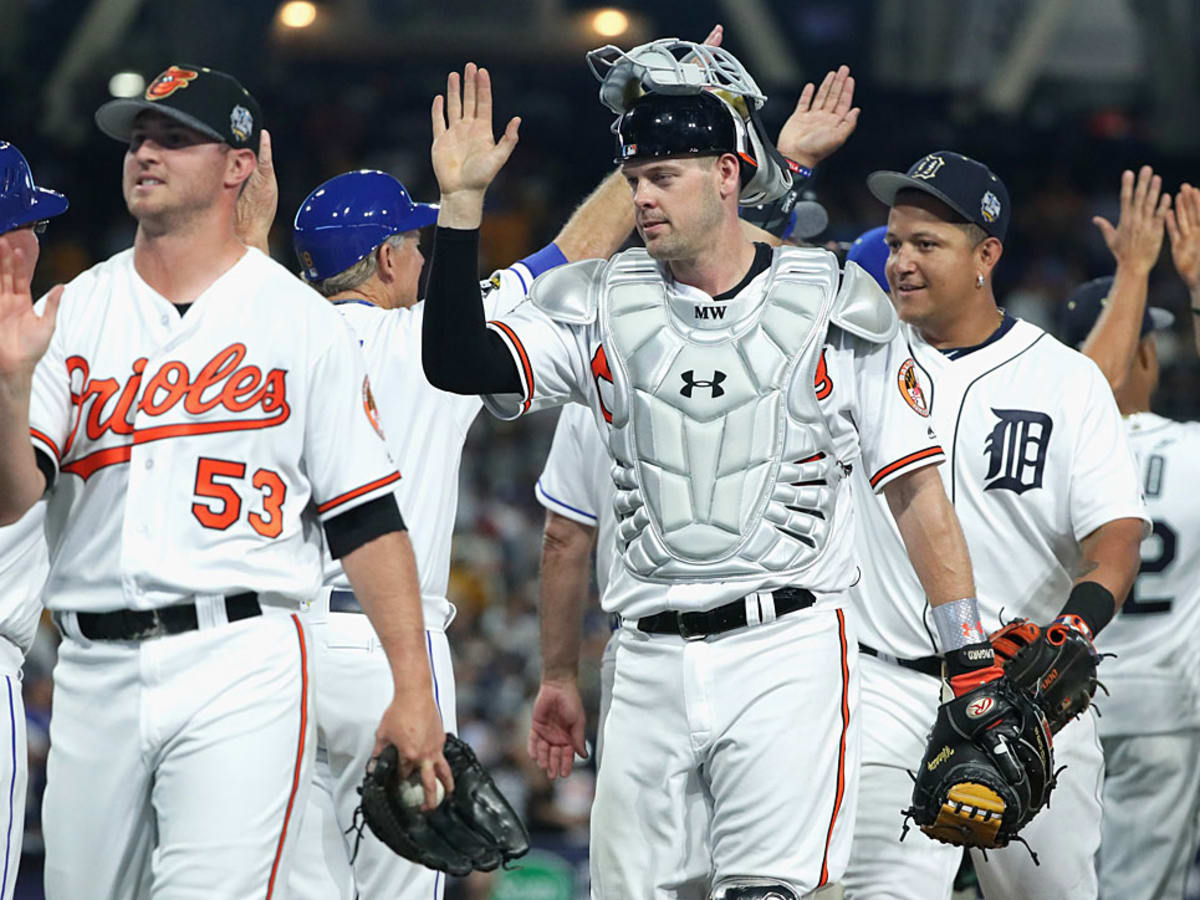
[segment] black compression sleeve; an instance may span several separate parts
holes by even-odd
[[[502,338],[486,326],[477,274],[479,229],[462,230],[438,227],[435,232],[422,331],[422,364],[427,378],[436,388],[460,394],[519,393],[522,389],[516,364]]]
[[[366,543],[386,533],[407,530],[394,494],[389,493],[348,510],[331,518],[324,523],[324,529],[331,556],[335,559],[339,559]]]
[[[44,476],[45,480],[45,491],[49,491],[55,482],[56,471],[54,463],[47,454],[43,451],[35,447],[34,449],[37,466]]]

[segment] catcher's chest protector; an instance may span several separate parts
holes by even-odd
[[[837,484],[842,475],[834,459],[832,438],[819,407],[814,382],[839,281],[836,259],[827,251],[792,248],[776,251],[765,289],[757,296],[745,293],[727,304],[698,305],[693,299],[670,294],[650,256],[641,248],[623,252],[606,267],[599,295],[599,317],[615,386],[609,443],[615,460],[617,546],[632,574],[649,581],[717,581],[801,572],[818,557],[829,533]]]

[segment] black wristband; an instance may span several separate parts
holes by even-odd
[[[1115,614],[1116,603],[1113,594],[1101,584],[1093,581],[1084,581],[1074,586],[1060,614],[1077,616],[1083,620],[1091,630],[1093,637],[1112,620]]]
[[[990,641],[975,642],[945,653],[944,658],[947,679],[951,679],[957,676],[988,668],[995,664],[994,652]]]

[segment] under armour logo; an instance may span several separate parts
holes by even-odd
[[[696,380],[694,376],[694,370],[687,370],[681,374],[685,386],[680,389],[681,395],[691,399],[694,388],[710,388],[712,392],[711,396],[715,398],[723,396],[725,392],[720,385],[727,378],[726,373],[716,369],[711,380]]]
[[[1049,416],[1043,413],[1025,410],[999,409],[992,408],[999,420],[985,441],[984,453],[990,456],[984,487],[986,491],[1004,489],[1010,490],[1019,495],[1028,490],[1042,487],[1048,444],[1053,425]]]

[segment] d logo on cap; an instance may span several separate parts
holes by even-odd
[[[934,155],[929,155],[916,164],[910,174],[914,178],[929,179],[934,178],[941,167],[946,163],[942,157]]]
[[[151,101],[164,99],[179,89],[187,87],[188,83],[198,77],[199,73],[197,71],[185,69],[172,65],[157,77],[148,87],[145,93],[146,99]]]

